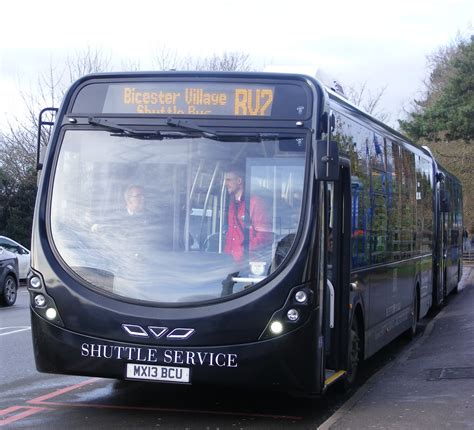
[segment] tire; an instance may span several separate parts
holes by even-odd
[[[462,261],[458,260],[458,274],[456,287],[452,290],[452,294],[455,295],[455,294],[459,293],[460,282],[462,277],[461,266],[461,262]]]
[[[416,289],[414,295],[413,306],[411,316],[411,323],[410,327],[406,332],[407,338],[409,339],[413,339],[416,335],[417,331],[417,327],[419,310],[419,301],[417,291]]]
[[[349,337],[349,342],[347,374],[345,380],[345,385],[344,383],[346,389],[353,387],[358,380],[359,372],[362,362],[362,357],[361,350],[362,352],[361,342],[362,336],[361,338],[360,328],[357,317],[354,316],[351,326]]]
[[[3,287],[2,292],[0,299],[1,299],[1,303],[5,306],[12,306],[15,302],[17,297],[17,293],[18,287],[14,277],[11,275],[7,275],[3,283]]]

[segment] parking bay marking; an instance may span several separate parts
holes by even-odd
[[[203,410],[197,409],[172,408],[152,407],[146,407],[122,405],[83,403],[50,401],[51,399],[84,386],[100,380],[99,378],[91,378],[78,384],[63,388],[42,396],[27,401],[28,404],[52,408],[57,407],[72,407],[96,409],[105,409],[128,410],[179,413],[188,413],[205,414],[239,416],[268,418],[277,419],[300,420],[304,417],[285,415],[232,411]]]
[[[0,427],[22,419],[47,409],[49,408],[30,406],[13,406],[5,409],[0,410]],[[11,414],[15,412],[21,410],[25,410],[17,414]],[[6,416],[6,418],[3,417]]]
[[[20,332],[28,330],[32,329],[31,328],[30,326],[14,326],[12,327],[0,327],[0,336],[4,336]]]
[[[0,410],[0,427],[23,419],[40,412],[52,409],[44,406],[12,406],[6,409]],[[26,402],[31,403],[36,402],[40,403],[43,401],[60,395],[96,381],[97,377],[96,378],[88,379],[80,383],[69,386],[55,391]],[[17,414],[11,414],[20,410],[25,410]]]
[[[261,413],[257,413],[237,411],[228,411],[206,410],[177,408],[143,407],[137,406],[119,405],[64,402],[59,402],[51,401],[52,399],[95,382],[100,378],[91,378],[76,384],[62,388],[27,401],[26,403],[33,406],[14,406],[1,411],[0,409],[0,418],[4,415],[10,414],[16,410],[25,409],[24,412],[9,417],[0,421],[0,426],[22,419],[42,411],[52,410],[56,407],[70,407],[125,410],[148,411],[177,413],[186,413],[209,414],[225,416],[224,415],[254,417],[293,420],[300,420],[304,418],[300,416],[296,416]]]

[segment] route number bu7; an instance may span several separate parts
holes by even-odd
[[[271,108],[273,100],[273,90],[268,88],[263,88],[261,89],[235,89],[234,114],[237,115],[260,116],[271,116]]]

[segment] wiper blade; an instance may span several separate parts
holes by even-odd
[[[138,130],[123,126],[120,125],[108,120],[109,119],[101,118],[89,117],[88,120],[89,124],[99,126],[107,129],[114,132],[110,136],[122,136],[150,140],[161,140],[165,137],[158,131],[154,130],[155,131]]]
[[[190,122],[191,121],[179,119],[168,118],[166,123],[171,126],[179,128],[186,130],[195,131],[199,132],[202,136],[212,138],[216,138],[220,137],[220,134],[214,131],[208,130]]]
[[[167,124],[174,127],[186,130],[194,131],[198,132],[202,136],[213,140],[224,141],[260,142],[266,140],[275,140],[279,138],[279,135],[274,133],[251,133],[239,132],[235,134],[217,132],[217,131],[207,129],[191,122],[187,120],[171,118],[167,118]]]
[[[177,129],[176,131],[166,132],[155,130],[151,131],[145,130],[139,130],[117,124],[105,118],[89,117],[88,120],[89,124],[101,127],[106,129],[112,131],[111,136],[126,137],[147,140],[181,139],[185,138],[204,137],[213,140],[228,142],[259,142],[271,140],[285,140],[289,138],[276,133],[248,133],[241,131],[234,133],[223,133],[207,129],[191,122],[191,121],[182,119],[168,118],[166,124]],[[186,133],[185,131],[197,132],[195,133]]]

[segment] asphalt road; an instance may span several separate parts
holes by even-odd
[[[121,382],[105,379],[42,374],[37,372],[35,368],[32,348],[27,288],[21,287],[16,305],[0,310],[0,427],[20,429],[82,429],[89,428],[142,429],[150,428],[202,430],[243,429],[315,429],[338,409],[353,393],[344,393],[336,386],[322,399],[297,399],[284,394],[217,388],[203,388],[136,382]],[[400,354],[408,343],[400,338],[368,361],[361,384],[375,372]]]

